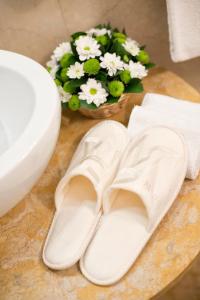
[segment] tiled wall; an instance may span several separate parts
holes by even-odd
[[[153,60],[158,64],[175,71],[200,90],[200,58],[195,59],[187,62],[175,64],[171,61],[169,54],[168,35],[166,8],[165,0],[0,0],[0,48],[7,49],[28,55],[42,63],[46,61],[52,49],[56,46],[58,42],[68,39],[70,34],[75,31],[88,29],[98,23],[110,21],[113,25],[121,28],[125,27],[129,35],[143,44],[146,44]]]

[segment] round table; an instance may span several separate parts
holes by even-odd
[[[77,265],[67,270],[61,271],[52,271],[45,266],[40,258],[43,244],[54,213],[54,192],[58,182],[65,172],[76,147],[84,133],[99,121],[85,118],[78,113],[66,112],[63,116],[59,140],[53,156],[45,172],[37,184],[27,196],[11,211],[0,220],[0,299],[5,300],[67,300],[117,300],[121,299],[132,300],[144,300],[149,299],[157,295],[176,280],[188,267],[200,251],[200,176],[194,181],[187,180],[185,181],[178,197],[147,245],[144,250],[130,270],[122,280],[116,284],[108,287],[96,286],[87,281],[81,274]],[[200,103],[200,96],[198,92],[172,72],[158,68],[151,71],[149,75],[144,81],[145,92],[154,92],[189,100]],[[140,104],[143,98],[144,94],[133,94],[125,110],[112,118],[127,125],[131,109],[134,104]]]

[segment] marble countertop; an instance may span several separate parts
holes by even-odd
[[[32,191],[11,211],[0,219],[0,300],[112,300],[144,300],[152,298],[176,280],[188,267],[200,251],[200,176],[194,181],[185,181],[178,197],[170,210],[154,234],[142,253],[128,273],[119,283],[109,287],[96,286],[88,282],[81,274],[77,265],[65,271],[52,271],[43,264],[41,258],[42,247],[54,212],[54,192],[58,182],[65,172],[74,151],[83,134],[92,126],[100,121],[88,119],[76,113],[68,113],[63,114],[60,136],[55,152],[46,171]],[[174,73],[161,69],[154,69],[144,81],[145,92],[155,92],[190,100],[196,102],[200,102],[200,94]],[[132,96],[125,110],[112,118],[121,122],[126,125],[133,105],[141,102],[143,94]]]

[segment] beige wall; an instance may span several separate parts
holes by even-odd
[[[42,63],[46,61],[49,55],[58,42],[68,39],[70,34],[75,31],[88,29],[98,23],[110,21],[114,26],[121,28],[126,27],[127,31],[129,35],[143,44],[145,43],[154,61],[158,64],[175,71],[200,90],[200,58],[195,59],[185,62],[176,64],[171,61],[169,54],[168,34],[166,8],[166,0],[70,0],[0,0],[0,48],[11,50],[27,55],[37,60]]]

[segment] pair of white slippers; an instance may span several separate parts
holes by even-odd
[[[92,282],[101,285],[109,285],[118,281],[130,268],[150,238],[152,234],[174,201],[180,189],[186,174],[187,160],[186,148],[183,138],[175,131],[165,127],[153,127],[146,130],[133,139],[129,138],[126,127],[116,121],[103,121],[94,127],[84,136],[75,153],[66,174],[58,185],[55,196],[56,212],[43,249],[43,259],[45,264],[53,269],[66,269],[80,260],[80,268],[84,276]]]

